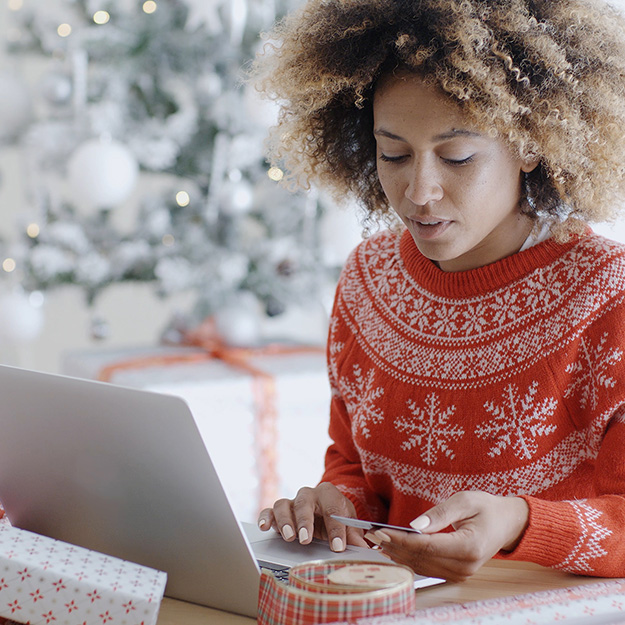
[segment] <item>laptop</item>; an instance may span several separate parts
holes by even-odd
[[[333,558],[388,561],[374,550],[349,546],[345,552],[336,555],[321,540],[307,546],[285,542],[274,532],[261,532],[253,525],[240,523],[235,517],[186,401],[176,396],[0,365],[0,500],[13,526],[167,572],[166,596],[252,617],[256,616],[260,575],[259,559],[266,566],[288,567],[309,560]],[[417,578],[416,586],[443,581],[432,578]],[[219,436],[219,422],[228,415],[215,415],[215,432]]]

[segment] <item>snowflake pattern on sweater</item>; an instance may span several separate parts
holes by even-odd
[[[467,272],[445,273],[420,254],[409,233],[382,232],[362,242],[350,256],[339,281],[329,332],[328,361],[332,391],[330,433],[334,441],[327,453],[324,480],[332,481],[353,501],[359,515],[403,525],[459,490],[481,490],[495,494],[523,496],[530,506],[530,523],[517,549],[507,556],[582,574],[625,577],[625,447],[620,443],[625,433],[625,358],[625,246],[590,233],[562,244],[549,240],[490,265]]]

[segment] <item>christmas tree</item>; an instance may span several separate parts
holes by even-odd
[[[325,275],[320,262],[317,225],[323,208],[314,193],[292,194],[279,185],[283,172],[265,162],[263,142],[276,111],[272,104],[259,99],[253,87],[242,82],[243,71],[262,43],[259,35],[297,3],[292,0],[56,0],[47,2],[10,0],[12,30],[9,52],[14,59],[39,57],[45,63],[32,118],[17,138],[26,156],[29,212],[15,256],[15,272],[26,291],[45,291],[64,284],[79,285],[90,303],[110,284],[125,281],[152,282],[161,296],[190,289],[198,298],[192,317],[197,321],[243,297],[260,304],[267,315],[279,315],[291,305],[317,297]]]

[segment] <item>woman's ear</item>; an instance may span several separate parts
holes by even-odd
[[[521,168],[522,171],[527,174],[534,170],[540,163],[540,158],[529,158],[522,161]]]

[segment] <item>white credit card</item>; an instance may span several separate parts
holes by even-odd
[[[331,517],[347,526],[353,527],[365,530],[376,531],[376,530],[385,528],[420,534],[422,533],[421,531],[408,527],[392,525],[364,520],[336,515],[331,515]]]

